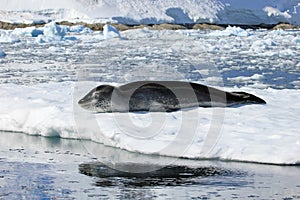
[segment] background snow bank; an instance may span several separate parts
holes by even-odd
[[[31,22],[35,21],[37,22],[42,21],[46,22],[50,19],[63,20],[61,19],[74,20],[81,20],[95,22],[95,19],[101,19],[105,21],[110,20],[115,20],[120,23],[131,24],[149,23],[149,24],[166,22],[179,23],[201,23],[206,22],[224,24],[242,24],[255,25],[263,23],[266,24],[275,24],[281,22],[287,22],[300,25],[300,0],[267,0],[263,1],[259,0],[248,1],[244,0],[239,1],[233,0],[188,0],[184,1],[178,0],[159,0],[155,1],[149,0],[142,1],[138,0],[115,0],[111,1],[103,0],[96,1],[74,0],[66,0],[62,1],[56,0],[49,1],[33,0],[29,1],[15,0],[10,1],[0,1],[0,8],[4,11],[0,12],[0,19],[6,21]],[[16,11],[25,11],[18,14]],[[6,11],[15,11],[8,13]]]
[[[156,113],[151,117],[161,120],[166,120],[166,131],[162,131],[158,134],[145,140],[133,137],[119,130],[118,126],[114,125],[113,114],[109,113],[105,114],[96,114],[85,113],[88,120],[96,117],[100,129],[92,130],[85,124],[87,130],[76,132],[77,127],[74,118],[74,109],[81,109],[76,105],[77,99],[73,97],[75,82],[63,82],[59,83],[39,84],[31,86],[27,86],[7,84],[0,85],[0,99],[1,105],[6,105],[0,107],[0,130],[14,131],[47,136],[58,136],[66,138],[83,138],[92,140],[131,151],[146,153],[152,153],[170,144],[176,135],[177,129],[181,122],[181,112],[167,113]],[[300,153],[299,124],[297,120],[300,113],[300,98],[298,90],[282,90],[266,89],[262,90],[246,88],[240,89],[258,95],[267,101],[268,105],[250,105],[237,108],[226,108],[224,122],[223,122],[219,140],[213,150],[204,157],[280,164],[294,164],[300,162]],[[173,156],[182,156],[190,158],[202,158],[200,151],[205,139],[205,132],[209,131],[212,115],[212,111],[219,108],[200,108],[184,112],[190,114],[196,111],[200,113],[199,125],[200,129],[195,133],[195,137],[192,143],[184,154],[177,154],[173,151],[166,154]],[[150,116],[146,114],[132,114],[130,118],[139,124],[144,123],[151,123],[151,119],[144,120]],[[185,139],[177,144],[179,148],[185,145]],[[129,126],[128,129],[134,133],[136,127]],[[282,107],[286,102],[291,102],[288,107]],[[127,116],[123,124],[128,124],[128,120]],[[74,99],[75,105],[73,109],[73,101]],[[192,123],[191,119],[188,123]]]
[[[244,0],[239,1],[233,0],[220,0],[225,5],[224,9],[219,12],[219,23],[232,24],[251,24],[251,25],[264,23],[267,24],[275,24],[279,22],[288,22],[292,24],[300,24],[300,0],[267,0],[263,1],[257,0],[250,1]]]
[[[91,34],[95,32],[88,28],[81,25],[72,26],[59,25],[54,21],[47,24],[43,27],[37,28],[33,26],[25,28],[17,28],[13,30],[0,30],[0,43],[14,43],[21,42],[21,38],[29,42],[33,41],[29,41],[31,37],[36,37],[35,42],[40,44],[47,43],[58,43],[66,41],[75,41],[81,36],[85,34]],[[120,38],[121,36],[118,30],[113,26],[107,24],[103,26],[103,31],[98,32],[92,38],[95,40],[105,40],[113,38]]]

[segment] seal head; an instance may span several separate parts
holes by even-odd
[[[111,112],[111,99],[112,93],[115,88],[114,86],[108,85],[101,85],[93,89],[86,95],[80,100],[79,100],[78,104],[84,109],[96,112]]]

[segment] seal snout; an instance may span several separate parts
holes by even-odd
[[[78,101],[78,103],[82,108],[89,109],[92,105],[93,103],[95,90],[94,89],[91,91],[86,95]]]
[[[78,104],[82,105],[82,104],[86,103],[86,101],[83,97],[83,99],[80,99],[78,102]]]
[[[92,98],[92,96],[90,95],[86,95],[86,96],[79,100],[78,103],[79,104],[81,105],[86,104],[91,102]]]
[[[91,101],[87,100],[86,98],[83,98],[79,100],[78,103],[81,107],[85,109],[89,109],[89,108],[91,105]]]

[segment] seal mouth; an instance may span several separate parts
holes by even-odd
[[[80,106],[84,106],[91,103],[91,100],[89,99],[83,98],[79,100],[78,103]]]
[[[94,99],[95,101],[95,89],[93,89],[93,90],[88,93],[88,94],[81,98],[78,102],[79,105],[85,108],[86,107],[90,107],[93,102]]]
[[[78,103],[80,106],[81,107],[87,110],[89,110],[90,106],[88,102],[87,104],[87,102],[83,100],[79,100]]]
[[[103,107],[103,105],[106,105],[101,101],[101,97],[100,100],[98,99],[93,98],[95,97],[87,96],[89,97],[84,97],[78,101],[78,105],[80,105],[80,107],[88,111],[97,112],[101,113],[104,112],[109,112],[109,109],[105,110]]]
[[[82,99],[81,98],[78,102],[78,104],[82,105],[83,104],[86,102]]]
[[[83,98],[78,101],[78,103],[80,106],[81,107],[87,110],[94,110],[94,106],[95,108],[93,101],[93,99],[88,99],[84,97],[85,98]]]

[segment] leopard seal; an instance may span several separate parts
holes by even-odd
[[[100,113],[111,112],[137,112],[141,111],[152,112],[171,112],[186,108],[205,107],[227,107],[238,106],[248,104],[267,104],[264,100],[254,95],[244,92],[228,92],[204,85],[192,82],[176,81],[137,81],[118,86],[108,85],[100,85],[93,89],[81,99],[77,102],[81,107],[87,110]]]

